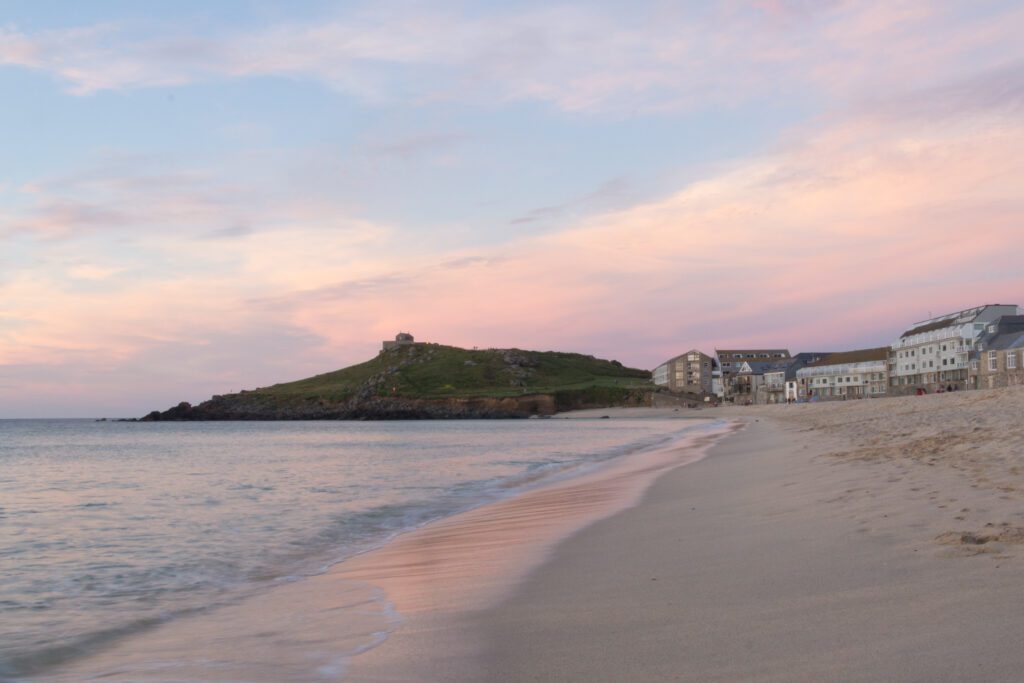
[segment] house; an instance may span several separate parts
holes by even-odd
[[[764,372],[778,369],[778,366],[790,362],[790,351],[783,349],[743,349],[741,350],[716,350],[715,358],[721,373],[721,397],[744,403],[754,402],[759,388],[764,383]]]
[[[796,371],[798,397],[812,400],[816,399],[827,400],[886,396],[888,387],[889,347],[878,347],[830,354],[805,366]]]
[[[987,327],[1004,316],[1015,316],[1019,313],[1016,305],[990,304],[952,313],[916,323],[891,344],[889,362],[889,394],[895,395],[914,394],[920,389],[931,392],[940,386],[964,389],[969,385],[969,362],[976,343]]]
[[[708,395],[712,393],[712,382],[714,367],[714,358],[698,350],[694,349],[668,360],[657,367],[653,372],[653,380],[656,385],[667,387],[672,391],[685,392]]]
[[[988,325],[977,341],[970,362],[968,386],[972,388],[986,389],[999,388],[1024,384],[1024,315],[1004,316],[997,321]]]
[[[765,365],[761,368],[760,382],[756,378],[753,367],[750,374],[752,386],[753,403],[763,404],[784,402],[785,382],[785,374],[791,362],[784,361]],[[747,382],[745,372],[737,377],[737,382]]]
[[[400,332],[396,336],[394,341],[385,340],[382,344],[382,350],[386,351],[406,346],[410,346],[414,344],[414,338],[412,334],[404,332]]]
[[[770,370],[765,371],[764,376],[763,391],[755,402],[772,404],[788,402],[790,399],[797,400],[801,398],[797,376],[797,371],[808,364],[823,359],[831,354],[827,352],[802,352],[792,356],[789,362]]]

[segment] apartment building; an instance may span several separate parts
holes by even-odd
[[[886,396],[888,388],[889,347],[878,347],[830,354],[822,359],[810,363],[796,371],[798,392],[801,399],[813,399],[828,400]]]
[[[653,370],[653,380],[656,385],[666,387],[673,391],[695,393],[708,395],[712,393],[712,382],[715,359],[700,351],[694,349],[666,361]]]
[[[1004,316],[1014,316],[1019,312],[1016,305],[990,304],[952,313],[916,323],[890,345],[888,364],[888,393],[892,395],[911,394],[921,389],[933,393],[939,386],[966,389],[969,384],[970,358],[978,339],[989,326]]]

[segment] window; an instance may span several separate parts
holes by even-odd
[[[997,351],[988,351],[988,371],[997,371]]]
[[[1008,352],[1006,356],[1006,361],[1007,369],[1017,369],[1017,358],[1015,352]]]

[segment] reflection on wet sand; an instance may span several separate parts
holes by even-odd
[[[128,645],[104,650],[34,680],[50,683],[81,683],[86,681],[164,683],[251,681],[265,682],[338,680],[344,673],[348,658],[382,642],[396,621],[379,589],[326,574],[282,585],[238,603],[170,622],[134,636]]]
[[[458,515],[397,538],[383,548],[349,560],[336,568],[336,577],[368,582],[383,589],[405,622],[389,639],[388,643],[357,658],[353,665],[353,681],[415,680],[416,661],[428,656],[443,656],[435,650],[473,649],[470,643],[444,641],[445,620],[486,608],[503,599],[546,555],[558,541],[596,521],[636,504],[650,484],[662,473],[702,458],[712,443],[741,426],[737,423],[715,426],[660,450],[633,455],[610,463],[592,473],[553,484]]]

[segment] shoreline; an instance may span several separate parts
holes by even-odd
[[[423,659],[471,658],[479,644],[471,631],[438,648],[438,637],[469,616],[501,603],[567,539],[604,519],[638,504],[652,484],[666,472],[690,466],[706,456],[710,446],[737,430],[738,423],[686,416],[706,428],[663,447],[635,453],[601,464],[596,470],[551,483],[445,519],[393,539],[388,545],[335,566],[335,576],[350,581],[364,581],[382,589],[402,619],[402,625],[388,636],[387,642],[354,658],[345,681],[444,680],[448,672],[425,673]]]
[[[1024,660],[1018,637],[1024,624],[1024,456],[1019,447],[1024,435],[1024,390],[815,405],[708,410],[700,416],[742,417],[748,427],[713,446],[705,459],[660,475],[637,504],[594,523],[567,538],[498,605],[425,623],[403,643],[405,659],[374,668],[352,667],[353,681],[620,681],[624,680],[741,681],[1018,681]],[[980,445],[969,443],[979,424],[992,430]]]

